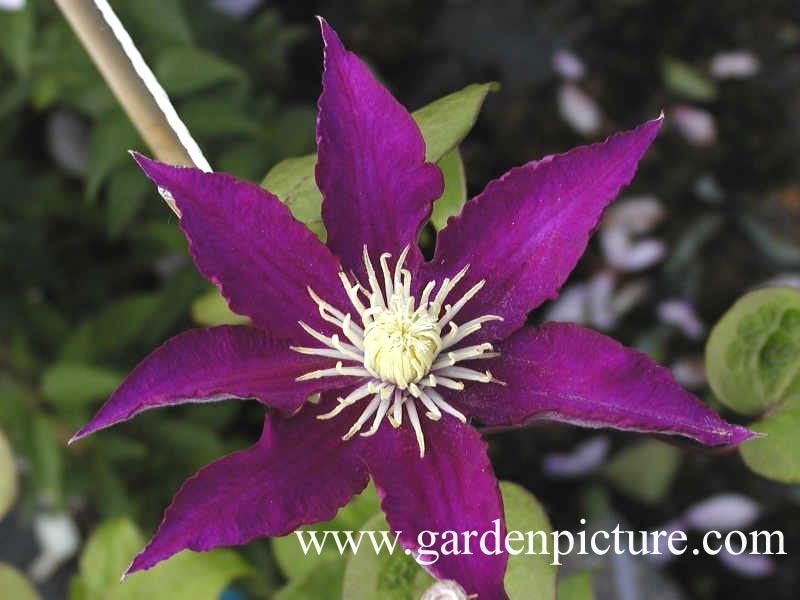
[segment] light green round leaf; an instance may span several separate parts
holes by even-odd
[[[551,564],[552,559],[551,555],[545,554],[542,550],[550,550],[551,526],[548,517],[536,498],[524,488],[512,482],[502,481],[500,487],[504,506],[507,530],[525,533],[534,532],[534,550],[537,554],[528,554],[527,539],[523,542],[511,542],[514,548],[524,548],[525,551],[517,555],[510,555],[504,581],[507,593],[512,600],[551,600],[555,598],[557,567]],[[545,532],[547,547],[542,549],[540,536],[535,532]]]
[[[0,562],[0,593],[2,597],[15,600],[41,600],[41,596],[32,585],[20,572],[10,565]]]
[[[308,573],[314,570],[324,562],[338,558],[340,554],[333,540],[327,539],[323,546],[322,552],[318,554],[314,551],[304,554],[297,536],[294,532],[286,536],[271,539],[274,556],[284,575],[291,580],[305,578]],[[354,497],[346,506],[341,508],[332,520],[318,523],[300,528],[301,531],[312,531],[316,532],[333,531],[352,531],[356,532],[363,529],[364,523],[376,513],[380,508],[374,485],[370,482],[366,489]]]
[[[124,378],[123,374],[103,368],[81,364],[75,364],[57,363],[46,370],[43,375],[41,385],[41,391],[44,397],[56,407],[60,409],[68,409],[85,406],[96,400],[105,398],[112,393]]]
[[[790,288],[773,287],[758,290],[741,297],[713,328],[706,349],[706,368],[710,386],[722,403],[739,413],[751,415],[761,414],[779,405],[800,399],[800,291]]]
[[[9,443],[2,429],[0,429],[0,521],[14,504],[18,493],[17,470],[13,452]]]
[[[426,160],[439,163],[448,152],[455,149],[474,125],[481,107],[488,93],[500,88],[496,83],[473,84],[440,99],[412,113],[426,141]],[[325,240],[326,234],[321,218],[322,197],[316,185],[314,170],[316,163],[316,153],[281,161],[270,170],[261,182],[261,186],[275,195],[290,208],[293,216],[308,226],[321,240]],[[452,173],[456,167],[453,163],[456,159],[451,157],[449,163],[440,164],[443,170],[451,170],[450,178],[456,177],[456,189],[458,173]],[[453,189],[453,197],[447,199],[440,210],[445,213],[444,207],[454,205],[458,196]]]
[[[212,289],[198,298],[192,303],[191,310],[192,319],[198,324],[206,326],[249,324],[250,320],[249,318],[235,313],[229,308],[225,300],[217,289]]]
[[[74,586],[83,592],[83,600],[135,600],[143,598],[150,600],[216,600],[222,591],[232,580],[252,573],[252,568],[235,551],[228,549],[215,549],[208,552],[198,553],[183,551],[147,570],[135,573],[120,583],[120,577],[135,556],[144,546],[144,537],[135,525],[125,517],[106,521],[98,527],[89,539],[79,562],[80,583]]]
[[[463,163],[457,147],[446,154],[438,163],[443,174],[445,186],[442,196],[434,202],[430,220],[437,231],[443,229],[450,217],[460,214],[467,197],[467,190]]]
[[[594,595],[593,591],[590,571],[577,571],[559,579],[557,589],[557,596],[558,600],[594,600]]]
[[[273,596],[273,600],[306,600],[312,598],[316,600],[341,600],[343,579],[347,558],[343,556],[336,556],[332,558],[327,558],[315,563],[315,567],[301,577],[291,580],[288,585],[281,589]]]
[[[79,560],[79,574],[85,600],[100,600],[104,598],[107,591],[120,585],[120,578],[136,554],[144,547],[145,539],[136,526],[126,518],[115,518],[104,522],[96,528],[87,541]]]
[[[398,543],[392,553],[384,549],[377,555],[366,535],[363,541],[367,543],[359,552],[350,556],[345,569],[341,598],[349,600],[417,600],[432,583],[436,580],[416,563],[413,557],[406,553]],[[377,513],[363,525],[363,531],[380,532],[390,532],[383,513]],[[376,540],[380,540],[379,536],[376,532]]]
[[[618,490],[644,503],[655,504],[665,497],[677,473],[682,456],[680,450],[672,446],[656,440],[645,439],[623,449],[613,456],[604,471],[605,475]]]
[[[755,438],[743,442],[738,448],[746,464],[754,471],[768,478],[787,483],[800,483],[800,407],[794,405],[783,407],[777,412],[749,426],[754,431],[765,434],[767,437]]]
[[[222,592],[233,580],[247,576],[253,575],[253,569],[236,551],[225,548],[217,548],[210,551],[197,553],[185,550],[158,564],[150,570],[134,573],[121,584],[117,583],[105,597],[109,600],[140,600],[144,598],[151,600],[217,600]]]

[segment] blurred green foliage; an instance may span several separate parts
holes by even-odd
[[[242,411],[239,404],[208,406],[202,411],[170,411],[147,416],[116,432],[67,448],[66,441],[145,354],[176,332],[193,326],[190,310],[196,300],[215,289],[195,271],[176,221],[127,154],[128,148],[148,152],[53,2],[35,0],[20,11],[0,11],[0,173],[5,185],[0,204],[0,423],[23,467],[20,513],[29,520],[40,512],[68,511],[92,528],[100,519],[125,516],[152,530],[179,483],[200,466],[255,440],[262,417],[257,408]],[[175,0],[133,0],[112,3],[215,167],[256,181],[280,159],[314,149],[314,98],[297,103],[288,98],[288,52],[315,30],[311,18],[302,26],[289,25],[275,9],[262,10],[245,24],[203,3],[186,3]],[[82,575],[73,588],[72,598],[110,597]],[[195,573],[221,567],[221,562],[211,555],[181,567]],[[273,569],[268,553],[253,549],[249,555],[266,575]],[[135,598],[141,591],[133,579],[118,592]],[[137,549],[128,544],[120,560],[129,561]],[[6,482],[8,457],[3,452],[2,481]],[[2,503],[13,490],[4,484]],[[205,592],[210,599],[219,594],[209,587]],[[116,586],[121,571],[110,574]],[[138,532],[135,547],[144,540]]]

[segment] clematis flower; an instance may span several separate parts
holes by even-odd
[[[656,119],[606,141],[517,167],[491,184],[439,233],[434,259],[426,262],[415,240],[444,184],[438,167],[425,162],[425,143],[413,119],[321,19],[326,58],[317,127],[318,155],[315,178],[323,196],[322,214],[328,235],[324,245],[272,193],[228,175],[166,165],[135,155],[145,174],[174,198],[193,259],[201,272],[218,286],[234,312],[249,316],[254,326],[224,326],[188,331],[166,342],[139,365],[74,440],[156,406],[252,397],[268,406],[262,437],[255,445],[206,465],[180,488],[154,537],[126,572],[143,570],[183,549],[203,550],[288,533],[301,525],[329,519],[373,478],[389,523],[405,548],[415,552],[421,530],[487,533],[504,516],[500,494],[477,423],[492,427],[521,426],[537,419],[552,419],[581,425],[684,435],[706,444],[734,444],[750,436],[748,430],[725,422],[643,354],[574,324],[551,323],[538,328],[523,326],[529,311],[555,295],[579,259],[606,206],[632,178],[638,162],[661,126]],[[477,553],[442,557],[430,569],[438,578],[456,580],[468,593],[490,599],[507,597],[503,585],[507,555]]]

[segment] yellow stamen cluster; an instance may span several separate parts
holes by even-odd
[[[425,410],[425,417],[436,422],[446,413],[466,423],[466,417],[445,400],[437,387],[459,390],[464,388],[464,381],[497,382],[490,373],[455,365],[459,362],[497,357],[490,343],[456,347],[469,335],[478,331],[484,322],[503,319],[495,315],[485,315],[458,326],[453,319],[466,303],[484,286],[485,280],[475,284],[454,304],[445,304],[446,299],[468,270],[469,264],[451,278],[446,278],[436,290],[436,282],[428,282],[417,300],[411,293],[411,273],[403,267],[409,248],[401,253],[392,272],[389,267],[390,253],[380,255],[382,287],[365,246],[364,261],[368,277],[369,289],[340,272],[340,278],[361,324],[355,323],[351,313],[345,313],[329,304],[309,289],[323,319],[337,326],[346,341],[338,333],[327,336],[300,321],[300,326],[325,347],[293,347],[298,352],[337,359],[334,367],[305,374],[299,380],[333,376],[350,376],[363,379],[362,383],[340,401],[332,411],[318,417],[322,419],[333,418],[349,406],[368,398],[366,407],[343,439],[350,439],[372,419],[371,426],[361,436],[370,436],[377,432],[385,416],[395,428],[402,426],[404,410],[415,432],[421,457],[425,454],[425,442],[417,410],[417,401]]]

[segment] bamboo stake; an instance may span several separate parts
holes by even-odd
[[[178,115],[165,92],[147,65],[130,37],[106,0],[55,0],[55,1],[135,127],[158,160],[172,164],[194,166],[210,173],[211,168],[199,147]],[[172,197],[160,190],[173,212],[179,214]]]

